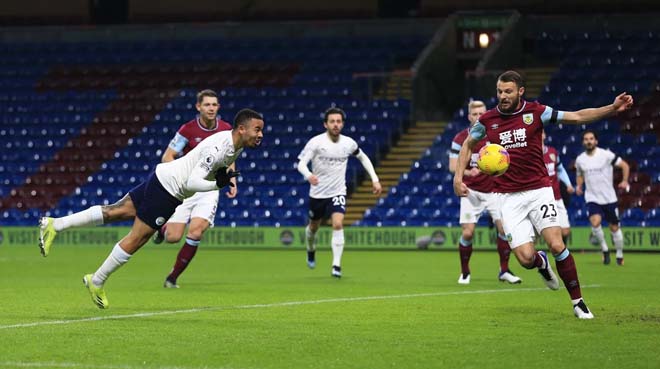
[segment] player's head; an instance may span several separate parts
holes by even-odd
[[[253,148],[259,145],[263,137],[264,120],[262,114],[250,109],[242,109],[235,116],[233,124],[233,131],[238,133],[239,137],[240,137],[241,147],[246,147]]]
[[[486,106],[483,101],[477,100],[472,100],[468,105],[468,120],[470,121],[470,125],[474,124],[479,118],[480,116],[486,112]]]
[[[501,112],[508,113],[515,112],[518,108],[523,94],[525,90],[523,78],[518,72],[512,71],[507,71],[499,75],[496,86],[498,102],[498,108]]]
[[[217,95],[215,91],[208,89],[198,91],[197,96],[196,108],[200,114],[200,118],[207,122],[215,121],[217,116],[218,111],[220,107]]]
[[[591,130],[587,130],[583,132],[582,137],[582,142],[583,146],[587,152],[591,152],[592,151],[597,147],[598,143],[598,137],[596,132]]]
[[[331,137],[335,138],[339,137],[344,125],[345,116],[345,112],[341,109],[333,107],[326,110],[324,114],[324,126]]]

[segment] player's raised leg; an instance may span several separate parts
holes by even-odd
[[[305,240],[307,255],[307,265],[309,269],[314,269],[316,265],[316,261],[315,257],[316,249],[317,239],[316,235],[320,226],[320,219],[316,220],[309,219],[311,220],[305,229]]]
[[[89,226],[95,226],[120,221],[133,219],[135,216],[135,208],[132,202],[131,198],[128,194],[114,204],[101,206],[97,205],[91,207],[87,209],[70,215],[58,218],[46,217],[41,218],[39,224],[39,246],[41,253],[44,257],[48,256],[50,250],[58,232],[71,228]]]
[[[84,276],[83,281],[90,293],[92,300],[97,307],[104,309],[108,307],[109,303],[105,293],[104,286],[108,278],[123,265],[127,263],[135,252],[151,238],[155,230],[138,218],[136,217],[132,228],[128,235],[125,237],[114,246],[111,252],[95,273]]]
[[[610,256],[608,247],[602,227],[601,223],[602,219],[600,214],[592,214],[589,218],[591,224],[593,237],[594,236],[601,247],[603,264],[607,265],[610,264]]]

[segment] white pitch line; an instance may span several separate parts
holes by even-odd
[[[107,365],[89,364],[65,362],[20,362],[9,361],[5,362],[0,362],[0,368],[63,368],[68,368],[75,369],[73,368],[94,369],[151,369],[149,368],[157,369],[231,369],[229,368],[220,368],[204,366],[200,367],[160,366],[139,365],[135,366],[125,365]]]
[[[446,292],[426,293],[391,295],[333,298],[316,300],[294,301],[264,304],[258,304],[227,306],[206,307],[176,310],[149,312],[121,315],[99,316],[79,319],[46,321],[5,325],[0,325],[0,330],[6,329],[31,327],[51,325],[61,325],[86,322],[108,320],[114,320],[157,316],[226,310],[270,308],[278,307],[320,304],[329,303],[400,299],[424,297],[431,297],[457,295],[485,294],[516,292],[544,291],[548,288],[509,288],[505,289],[473,290]],[[587,285],[580,288],[597,288],[601,285]]]

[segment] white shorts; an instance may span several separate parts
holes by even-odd
[[[570,223],[568,215],[567,210],[562,199],[556,199],[558,218],[559,224],[561,228],[570,228]]]
[[[535,237],[535,231],[540,234],[543,229],[555,226],[559,228],[558,211],[553,192],[552,187],[543,187],[543,188],[513,193],[503,193],[499,194],[500,199],[502,220],[504,230],[511,248],[513,249],[530,242],[533,242]]]
[[[175,212],[168,221],[168,223],[182,223],[187,224],[191,218],[202,218],[207,220],[212,228],[213,227],[219,196],[219,190],[214,191],[202,192],[195,193],[192,197],[186,198],[176,209]]]
[[[501,219],[499,204],[499,198],[498,194],[492,193],[485,193],[469,189],[468,196],[460,198],[460,213],[459,222],[460,224],[477,223],[484,210],[488,211],[493,221]]]

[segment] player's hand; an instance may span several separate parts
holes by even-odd
[[[630,186],[628,182],[629,181],[622,181],[616,186],[620,189],[625,191],[629,191]]]
[[[567,193],[570,194],[574,194],[576,192],[574,187],[570,186],[567,186],[566,189]]]
[[[228,192],[226,192],[226,196],[229,198],[235,198],[237,195],[238,190],[237,189],[236,178],[232,178],[230,181],[230,186]]]
[[[576,187],[575,193],[577,196],[581,196],[583,195],[583,191],[581,186],[577,186],[579,187]]]
[[[633,104],[633,97],[630,95],[626,94],[626,92],[623,92],[615,98],[614,102],[612,104],[614,108],[616,113],[622,112],[631,108]]]
[[[468,195],[469,191],[466,185],[461,181],[462,182],[457,182],[455,181],[453,187],[454,185],[454,191],[457,196],[461,197],[465,197]]]
[[[226,167],[222,167],[217,170],[215,178],[216,180],[216,184],[219,188],[223,188],[228,185],[234,188],[234,184],[230,180],[240,175],[240,172],[229,169],[229,171]]]
[[[319,181],[317,176],[313,175],[311,175],[308,179],[309,183],[312,185],[318,185]]]
[[[473,167],[469,169],[465,169],[464,176],[473,177],[478,175],[482,172],[478,169],[479,168]]]
[[[382,191],[382,187],[380,183],[381,182],[373,182],[372,185],[373,190],[373,194],[378,195],[380,195]]]

